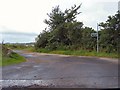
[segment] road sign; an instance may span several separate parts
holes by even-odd
[[[97,37],[97,33],[91,33],[91,37]]]

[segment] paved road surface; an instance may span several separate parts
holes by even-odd
[[[47,54],[33,53],[22,51],[14,51],[16,52],[23,56],[27,59],[27,62],[22,63],[17,65],[7,66],[2,68],[2,83],[3,87],[14,86],[14,85],[21,86],[25,86],[36,85],[50,87],[71,87],[90,88],[117,88],[118,86],[118,60],[116,59],[101,58],[93,57],[83,57],[71,56],[61,55]]]

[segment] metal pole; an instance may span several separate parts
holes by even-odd
[[[97,24],[97,54],[99,51],[99,46],[98,43],[99,45],[98,40],[98,22]]]

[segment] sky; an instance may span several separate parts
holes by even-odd
[[[53,7],[59,5],[61,10],[63,11],[67,8],[68,9],[75,4],[78,5],[82,4],[80,9],[78,10],[82,13],[77,16],[77,20],[83,22],[84,26],[93,27],[91,28],[96,29],[96,24],[101,22],[105,22],[106,21],[108,16],[110,15],[114,15],[118,10],[118,1],[120,1],[120,0],[0,0],[0,41],[4,40],[4,42],[19,43],[30,42],[34,42],[38,34],[48,26],[43,22],[46,19],[48,19],[47,13],[50,13]]]

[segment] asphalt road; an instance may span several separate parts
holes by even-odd
[[[27,61],[23,63],[15,65],[7,66],[3,67],[2,70],[2,79],[0,84],[4,87],[13,86],[29,86],[33,85],[47,87],[61,87],[61,88],[65,87],[69,87],[78,88],[76,87],[83,88],[118,88],[118,60],[116,59],[103,58],[91,57],[74,56],[60,55],[50,54],[34,53],[22,51],[14,51],[25,57]]]

